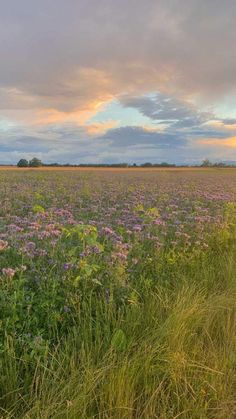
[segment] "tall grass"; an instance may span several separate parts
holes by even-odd
[[[210,240],[208,249],[186,254],[181,252],[174,258],[167,254],[159,255],[160,260],[154,260],[151,266],[138,272],[133,280],[134,296],[129,305],[118,305],[115,300],[108,300],[88,291],[85,297],[78,304],[78,314],[67,335],[62,338],[59,332],[54,344],[41,347],[39,352],[29,353],[24,347],[20,355],[14,336],[6,335],[1,355],[0,395],[1,417],[6,418],[82,418],[126,419],[137,418],[234,418],[236,414],[236,259],[236,240],[234,235],[223,240],[220,232]]]

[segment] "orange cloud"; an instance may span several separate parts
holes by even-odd
[[[112,121],[101,122],[93,124],[86,124],[86,130],[89,135],[99,135],[103,134],[108,130],[114,128],[118,126],[118,121],[114,121],[110,120]]]
[[[214,138],[210,138],[202,139],[198,140],[198,144],[203,145],[211,146],[214,147],[216,146],[232,148],[236,148],[236,136],[232,137],[231,137],[224,139]]]
[[[59,123],[75,123],[79,125],[83,125],[92,117],[102,110],[105,105],[111,101],[109,100],[97,100],[99,101],[94,101],[89,104],[86,108],[74,111],[66,112],[60,111],[56,109],[42,109],[38,111],[33,119],[33,123],[36,124],[43,125]]]
[[[107,99],[102,100],[94,100],[82,107],[76,110],[72,110],[66,111],[59,110],[53,107],[43,108],[41,106],[37,109],[33,108],[29,109],[21,109],[13,110],[9,109],[1,111],[1,116],[7,119],[14,121],[18,124],[24,124],[36,126],[39,125],[45,125],[65,123],[71,123],[79,125],[85,125],[89,120],[91,118],[101,111],[112,99]]]
[[[236,129],[236,124],[224,124],[223,121],[217,120],[211,120],[213,121],[208,121],[205,125],[212,127],[212,128],[226,130],[231,131],[235,131]]]
[[[164,132],[165,130],[164,124],[162,125],[161,125],[157,127],[158,126],[147,125],[143,125],[142,127],[145,131],[150,132]]]

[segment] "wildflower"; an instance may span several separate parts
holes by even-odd
[[[67,271],[68,270],[72,268],[72,264],[70,263],[64,263],[63,268],[63,270]]]
[[[164,225],[164,222],[160,219],[156,219],[155,221],[154,219],[154,224],[157,225]]]
[[[43,231],[39,233],[38,236],[39,239],[42,240],[45,238],[49,238],[51,234],[50,233],[49,231]]]
[[[123,252],[117,252],[115,253],[114,253],[111,255],[112,259],[116,260],[120,259],[122,261],[126,261],[127,259],[127,254]]]
[[[51,235],[54,236],[58,237],[61,233],[61,231],[57,229],[52,229],[51,231]]]
[[[20,227],[14,224],[10,224],[9,226],[8,224],[8,229],[12,231],[10,232],[19,232],[23,231],[23,228]]]
[[[13,278],[16,272],[16,269],[8,268],[3,268],[2,271],[3,275],[7,277],[9,279]]]
[[[42,257],[47,255],[47,251],[43,249],[38,249],[36,254],[38,255],[36,256],[41,256]]]
[[[134,225],[133,230],[136,232],[141,232],[142,228],[142,226],[140,225]]]
[[[3,240],[0,240],[0,251],[6,250],[8,247],[8,242]]]
[[[100,254],[101,253],[101,249],[97,246],[96,245],[90,248],[91,252],[92,253],[96,254]]]
[[[104,227],[102,231],[103,233],[109,235],[113,235],[114,233],[114,232],[111,228],[107,227]]]
[[[36,246],[37,245],[33,242],[27,242],[26,245],[27,248],[30,249],[34,249]]]
[[[37,230],[41,227],[39,223],[35,222],[32,222],[31,224],[30,222],[29,229],[36,230]]]

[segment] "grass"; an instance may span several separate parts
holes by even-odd
[[[223,235],[219,232],[210,239],[208,250],[186,253],[180,253],[173,259],[169,254],[153,255],[152,270],[148,267],[137,273],[132,282],[133,292],[129,305],[120,305],[113,299],[108,300],[88,289],[83,298],[78,300],[76,317],[67,334],[63,337],[59,330],[52,333],[59,336],[53,345],[37,346],[30,352],[27,346],[19,351],[18,344],[13,335],[6,334],[1,357],[0,396],[1,415],[5,418],[40,418],[47,419],[82,418],[126,419],[137,418],[192,418],[234,418],[236,414],[236,335],[236,240],[233,234],[222,241]]]

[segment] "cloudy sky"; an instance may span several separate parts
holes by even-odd
[[[1,11],[0,18],[0,163],[15,163],[21,158],[40,157],[44,162],[79,163],[135,162],[152,162],[197,163],[206,157],[215,160],[236,160],[236,0],[230,0],[88,0],[0,0]]]

